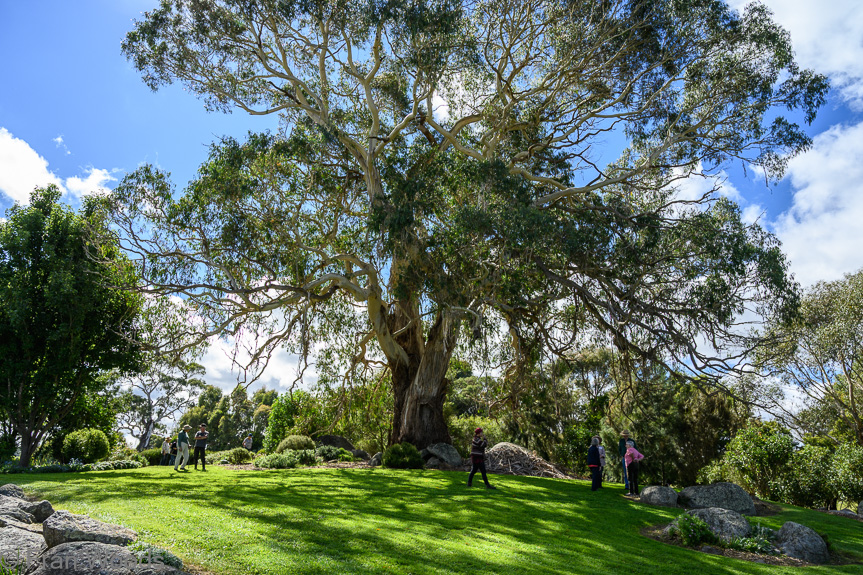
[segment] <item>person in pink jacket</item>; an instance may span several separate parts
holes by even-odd
[[[627,469],[627,473],[629,486],[629,496],[639,496],[638,480],[639,468],[639,463],[644,457],[634,446],[634,442],[630,440],[626,442],[627,448],[626,453],[624,457]]]

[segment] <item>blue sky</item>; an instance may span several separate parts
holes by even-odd
[[[217,137],[276,128],[277,118],[252,117],[240,112],[230,115],[206,113],[201,102],[177,85],[152,93],[120,52],[120,42],[142,12],[156,6],[158,0],[0,0],[0,214],[17,201],[25,202],[34,186],[56,183],[66,191],[65,200],[76,207],[82,195],[114,184],[126,173],[147,162],[172,172],[176,184],[182,188],[206,156],[208,145]],[[793,160],[785,180],[769,188],[757,174],[736,164],[727,170],[726,193],[739,202],[748,218],[756,218],[781,239],[796,276],[805,285],[838,278],[863,266],[863,21],[859,14],[859,0],[766,0],[780,24],[790,30],[799,62],[829,76],[833,86],[828,103],[809,131],[816,141],[811,151]],[[230,361],[218,350],[211,350],[205,359],[209,380],[231,388]],[[293,380],[287,357],[270,367],[273,374],[263,379],[271,386]],[[745,1],[731,0],[733,7],[743,7]]]

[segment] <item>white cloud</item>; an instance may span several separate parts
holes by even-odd
[[[27,203],[34,188],[54,184],[63,189],[62,181],[52,172],[48,168],[48,162],[34,150],[23,140],[16,138],[4,128],[0,127],[0,191],[14,201],[22,203]]]
[[[71,154],[63,139],[62,135],[59,135],[51,140],[55,143],[57,148],[64,150],[67,155]]]
[[[199,362],[207,370],[204,378],[208,384],[216,386],[226,391],[232,390],[242,378],[243,374],[240,366],[248,363],[250,356],[244,349],[240,350],[234,363],[234,343],[213,337],[208,348]],[[265,371],[253,387],[265,386],[271,389],[287,390],[293,386],[298,374],[299,358],[279,349],[273,355],[267,366]],[[297,388],[307,388],[317,380],[317,375],[313,366],[309,366]]]
[[[75,177],[66,178],[65,182],[68,192],[78,197],[91,194],[98,193],[106,187],[109,182],[117,180],[108,170],[100,169],[91,166],[86,168],[87,174],[85,178]]]
[[[851,126],[835,126],[815,138],[812,149],[790,161],[788,173],[794,193],[792,206],[776,220],[774,229],[791,261],[792,270],[804,287],[820,280],[834,280],[863,267],[863,225],[863,196],[861,189],[863,182],[863,123]]]
[[[760,0],[774,12],[774,19],[790,33],[797,60],[802,66],[829,76],[833,85],[854,108],[863,109],[863,20],[860,16],[860,0],[832,0],[825,2],[798,0]],[[735,9],[742,9],[751,0],[732,0],[728,3]]]
[[[14,201],[23,204],[28,203],[30,195],[34,188],[55,184],[63,193],[78,197],[98,192],[117,179],[111,174],[117,171],[97,168],[90,166],[84,169],[84,176],[72,176],[64,180],[49,169],[48,161],[37,152],[24,140],[16,138],[5,128],[0,127],[0,193],[4,194]],[[52,140],[57,146],[66,149],[62,136],[58,136]]]

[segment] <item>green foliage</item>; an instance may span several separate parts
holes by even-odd
[[[183,568],[183,562],[177,556],[166,550],[148,543],[143,542],[139,540],[130,544],[125,548],[129,551],[136,557],[139,563],[144,564],[159,564],[167,565],[182,570]]]
[[[63,455],[67,460],[75,458],[87,463],[92,463],[100,460],[104,458],[109,454],[110,446],[108,439],[101,430],[91,429],[85,429],[70,433],[64,440],[63,445]]]
[[[316,455],[320,457],[325,461],[339,460],[340,452],[344,449],[329,445],[322,445],[317,447],[315,451]]]
[[[395,444],[389,447],[383,452],[382,459],[382,464],[384,467],[398,469],[421,469],[425,466],[422,457],[418,449],[413,445],[406,442],[399,444]]]
[[[276,453],[281,453],[287,450],[292,450],[296,451],[301,450],[315,450],[315,445],[314,440],[307,436],[301,435],[290,435],[281,441],[278,445],[275,450]]]
[[[254,466],[267,469],[290,469],[299,466],[300,462],[296,452],[292,451],[267,455],[259,457],[254,460]]]
[[[108,456],[108,461],[112,462],[123,461],[136,461],[142,466],[147,466],[149,463],[146,457],[136,450],[125,445],[122,445],[114,448]]]
[[[794,452],[794,441],[789,431],[774,421],[762,422],[756,421],[738,433],[729,443],[722,459],[724,475],[750,492],[754,493],[759,497],[774,500],[780,499],[782,478],[787,474]]]
[[[482,428],[489,443],[489,448],[500,442],[507,440],[506,434],[501,425],[497,420],[485,417],[477,416],[463,416],[457,417],[453,416],[448,421],[448,427],[452,440],[452,444],[458,451],[462,457],[468,457],[470,453],[472,440],[473,440],[476,428]]]
[[[270,412],[267,428],[263,442],[264,449],[269,453],[275,452],[282,441],[290,435],[310,435],[325,428],[325,421],[320,405],[312,394],[304,391],[295,391],[289,394],[282,394],[274,403]],[[302,448],[314,449],[314,445]]]
[[[678,536],[683,544],[690,547],[694,547],[703,544],[716,544],[718,540],[712,532],[706,522],[697,517],[684,513],[678,517],[676,524],[670,531],[671,536]]]
[[[790,464],[786,472],[779,481],[778,495],[780,500],[795,505],[806,507],[830,507],[836,504],[836,494],[832,466],[834,449],[810,445],[806,445],[793,453]]]
[[[253,446],[262,444],[270,412],[270,406],[263,402],[272,401],[278,396],[277,392],[263,388],[255,392],[250,400],[245,388],[239,387],[224,395],[219,387],[207,385],[198,398],[198,404],[184,413],[177,424],[181,425],[188,424],[196,430],[201,423],[205,423],[209,432],[208,449],[214,451],[230,450],[241,445],[248,433],[253,433]]]
[[[0,408],[19,435],[22,467],[28,465],[44,434],[61,424],[69,415],[82,395],[96,394],[106,386],[99,373],[116,368],[126,372],[139,368],[139,350],[129,345],[127,338],[135,327],[142,300],[141,296],[109,286],[136,285],[135,270],[118,248],[116,238],[108,229],[104,211],[88,201],[79,215],[60,202],[60,190],[54,185],[34,190],[28,205],[16,204],[0,224],[0,379],[21,383],[0,388]]]
[[[303,449],[301,450],[294,450],[293,453],[296,457],[298,461],[301,465],[313,465],[317,463],[316,454],[315,450],[311,449]],[[341,452],[340,455],[340,460],[342,460],[341,457]],[[349,462],[352,459],[348,459]],[[351,455],[348,453],[349,457]]]
[[[835,450],[830,470],[831,482],[834,488],[837,499],[845,501],[863,501],[863,448],[855,444],[842,444]]]
[[[254,458],[254,454],[245,448],[239,447],[240,448],[235,448],[225,453],[223,457],[227,460],[229,464],[239,465],[251,462]]]
[[[140,455],[146,459],[149,465],[158,465],[160,462],[162,457],[161,448],[154,448],[146,450],[140,452]]]

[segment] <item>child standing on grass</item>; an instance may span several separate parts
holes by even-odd
[[[636,450],[634,442],[630,440],[626,442],[627,447],[625,456],[624,456],[626,464],[629,483],[629,496],[639,496],[638,479],[640,462],[644,457],[641,453]]]
[[[468,479],[467,486],[472,488],[472,481],[474,476],[477,471],[481,472],[482,477],[487,489],[497,489],[488,483],[484,458],[485,458],[485,450],[488,444],[483,432],[482,428],[477,428],[472,442],[471,451],[472,468]]]

